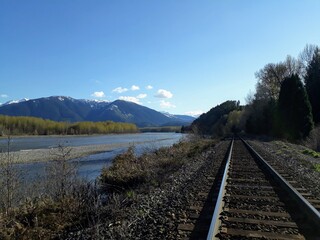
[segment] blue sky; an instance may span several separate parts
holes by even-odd
[[[267,0],[263,1],[235,0],[173,0],[94,0],[90,1],[42,0],[17,1],[13,0],[0,0],[0,104],[12,99],[33,98],[61,95],[82,99],[94,99],[109,100],[122,99],[134,101],[156,110],[182,114],[208,111],[212,107],[226,100],[240,100],[242,104],[249,91],[254,91],[256,81],[254,73],[268,63],[283,61],[288,54],[296,58],[307,44],[320,45],[320,1],[316,0]]]

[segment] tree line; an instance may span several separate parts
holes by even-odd
[[[196,133],[216,135],[221,136],[229,133],[238,132],[244,132],[257,135],[264,135],[286,139],[292,141],[302,140],[306,139],[314,128],[318,126],[316,135],[318,144],[320,141],[320,129],[319,125],[320,121],[320,50],[318,46],[314,45],[307,45],[297,58],[288,55],[284,61],[277,63],[268,63],[261,69],[255,73],[257,81],[255,92],[247,95],[247,105],[241,107],[237,101],[227,101],[213,108],[208,112],[200,116],[191,126],[191,130]]]
[[[135,124],[127,123],[122,123],[109,121],[101,122],[78,122],[74,123],[62,122],[58,122],[50,120],[45,120],[40,118],[30,117],[16,117],[0,115],[0,135],[66,135],[91,134],[98,134],[121,133],[134,133],[139,131]]]
[[[255,93],[248,96],[245,116],[247,117],[245,128],[246,132],[256,134],[260,134],[284,138],[292,141],[305,139],[314,127],[318,125],[320,121],[320,50],[318,46],[314,45],[307,45],[296,59],[288,55],[284,62],[274,63],[270,63],[266,65],[256,73],[257,83]]]
[[[213,108],[208,112],[203,114],[193,122],[190,129],[183,127],[182,130],[184,132],[191,130],[195,133],[200,134],[206,135],[221,136],[227,134],[228,130],[229,130],[229,126],[228,122],[230,122],[229,118],[230,118],[237,112],[241,109],[239,101],[227,101]]]

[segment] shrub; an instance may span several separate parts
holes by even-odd
[[[303,142],[305,146],[312,149],[316,151],[320,151],[320,126],[317,127],[311,131],[309,135],[305,141]]]
[[[101,180],[104,185],[111,191],[121,191],[121,189],[126,189],[134,186],[141,183],[145,182],[147,175],[145,169],[145,165],[142,158],[137,158],[134,154],[134,147],[129,147],[126,152],[117,156],[113,161],[113,165],[109,168],[103,168],[101,176]]]
[[[302,153],[313,157],[315,158],[319,158],[320,157],[320,153],[318,152],[316,152],[310,149],[306,149],[302,151]]]
[[[102,186],[109,192],[121,192],[135,188],[144,183],[151,183],[150,185],[156,186],[160,185],[164,178],[170,174],[176,171],[188,161],[198,154],[200,154],[212,145],[212,140],[199,140],[195,141],[181,142],[169,148],[161,148],[151,153],[145,154],[139,157],[134,156],[134,148],[130,147],[125,153],[119,155],[114,159],[113,164],[110,168],[104,168],[100,178]]]
[[[314,169],[318,172],[320,172],[320,164],[314,164]]]

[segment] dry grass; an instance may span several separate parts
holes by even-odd
[[[2,212],[0,218],[0,239],[51,239],[56,238],[64,232],[72,228],[82,228],[83,225],[87,226],[96,218],[99,199],[99,195],[96,186],[79,180],[75,178],[75,166],[68,161],[71,149],[60,145],[58,150],[54,155],[57,161],[52,162],[47,172],[48,178],[44,180],[45,189],[37,194],[34,192],[34,197],[23,196],[20,201],[14,201],[17,194],[14,185],[10,184],[6,187],[5,182],[12,183],[11,175],[1,175],[1,187],[7,189],[6,193],[10,193],[10,198],[4,198],[5,201],[0,201],[0,205]],[[4,166],[0,165],[2,171],[8,169],[12,165],[8,164]],[[7,161],[11,161],[12,157],[8,153]],[[6,203],[10,200],[10,204]]]
[[[103,168],[101,176],[101,182],[108,192],[121,192],[129,190],[143,184],[150,183],[154,185],[159,185],[164,177],[177,170],[190,158],[203,152],[213,144],[212,140],[203,140],[181,142],[169,148],[162,148],[150,154],[145,154],[140,157],[136,157],[134,154],[134,150],[131,146],[128,151],[118,156],[114,159],[113,164],[110,168]]]
[[[320,126],[318,126],[312,130],[307,138],[303,143],[303,145],[316,151],[320,151]]]
[[[53,200],[53,197],[44,196],[32,199],[27,199],[17,207],[12,210],[12,214],[8,216],[1,215],[0,219],[0,239],[53,239],[57,238],[70,229],[81,229],[90,226],[96,225],[99,217],[99,195],[94,186],[84,183],[79,183],[74,187],[73,191],[62,199]]]
[[[136,157],[133,148],[129,148],[128,151],[116,157],[112,167],[104,169],[101,177],[102,189],[94,185],[78,181],[74,181],[72,187],[62,195],[55,195],[51,192],[32,198],[28,198],[12,209],[10,215],[5,215],[0,213],[0,239],[63,239],[67,236],[71,239],[69,234],[86,233],[90,239],[93,237],[99,239],[99,229],[108,226],[116,226],[115,228],[124,228],[124,231],[130,230],[130,226],[123,223],[119,220],[124,217],[128,208],[138,201],[138,191],[147,191],[151,188],[160,186],[172,173],[178,170],[186,163],[200,154],[215,143],[210,140],[193,140],[178,143],[169,148],[162,148],[151,153]],[[107,188],[107,195],[102,191]]]

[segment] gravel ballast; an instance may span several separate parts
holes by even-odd
[[[205,184],[207,173],[213,170],[211,168],[219,168],[221,161],[224,157],[230,141],[222,141],[193,158],[185,164],[177,171],[173,173],[163,181],[160,187],[144,188],[136,191],[133,202],[128,199],[119,198],[114,205],[109,207],[113,208],[112,212],[119,212],[113,216],[106,216],[110,219],[102,221],[95,227],[85,231],[73,232],[67,239],[163,239],[186,239],[178,230],[178,225],[185,222],[187,218],[186,214],[188,206],[192,205],[199,191],[199,186]]]
[[[320,159],[302,153],[306,148],[300,145],[293,144],[280,141],[261,142],[259,141],[250,141],[250,143],[255,149],[258,153],[268,161],[273,161],[298,182],[302,186],[309,191],[318,199],[320,199],[320,172],[317,172],[314,168],[314,164],[320,164]]]

